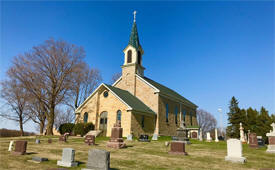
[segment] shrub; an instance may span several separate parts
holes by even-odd
[[[65,124],[61,124],[59,128],[60,135],[61,133],[63,135],[65,133],[70,133],[71,134],[74,128],[75,124],[71,123],[63,123]]]
[[[77,123],[76,125],[75,123],[74,129],[74,131],[73,129],[75,135],[79,135],[83,136],[91,130],[94,130],[94,126],[93,123]]]

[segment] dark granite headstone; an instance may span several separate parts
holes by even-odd
[[[197,132],[192,132],[192,136],[191,134],[192,138],[198,139],[197,138]]]
[[[148,135],[141,135],[140,134],[139,141],[144,142],[150,142],[149,137]]]
[[[93,135],[86,135],[84,142],[89,145],[95,145],[95,136]]]
[[[265,142],[264,139],[257,139],[258,143],[259,148],[260,147],[264,147],[265,146]]]
[[[170,149],[169,154],[180,154],[187,155],[187,153],[185,151],[185,145],[184,141],[172,141],[171,144],[171,151]]]
[[[38,162],[48,161],[48,158],[43,158],[35,156],[36,157],[32,157],[32,160]]]
[[[118,149],[126,147],[126,145],[123,141],[122,135],[123,129],[122,130],[120,122],[117,122],[112,129],[111,133],[111,137],[108,143],[107,142],[107,147],[115,148]]]
[[[27,145],[27,141],[15,141],[15,149],[13,153],[13,154],[18,155],[24,155],[26,153]]]
[[[250,133],[249,136],[249,146],[253,148],[258,148],[258,141],[256,133]]]

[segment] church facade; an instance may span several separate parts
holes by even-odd
[[[95,130],[102,130],[103,135],[110,136],[113,125],[119,120],[123,129],[123,136],[125,137],[130,134],[132,134],[137,137],[142,134],[150,135],[155,134],[168,136],[172,136],[176,134],[176,130],[179,126],[181,121],[185,122],[190,131],[190,137],[197,138],[198,136],[198,126],[196,116],[196,112],[197,106],[193,103],[171,89],[145,76],[142,58],[144,52],[140,44],[138,35],[136,22],[134,21],[128,45],[123,51],[124,53],[124,62],[122,66],[122,76],[112,85],[102,83],[75,111],[76,115],[76,122],[92,122],[95,126]]]

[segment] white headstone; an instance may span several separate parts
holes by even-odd
[[[75,150],[71,148],[63,148],[62,159],[61,161],[57,161],[57,165],[67,167],[71,167],[76,166],[79,164],[76,162],[74,162]]]
[[[217,127],[216,129],[215,127],[215,142],[219,142],[218,137]]]
[[[132,141],[133,139],[133,135],[131,134],[130,133],[127,137],[128,142],[129,141]]]
[[[200,130],[199,139],[201,141],[203,141],[202,132],[202,130]]]
[[[13,150],[14,142],[15,141],[10,141],[9,147],[8,151],[12,151]]]
[[[231,139],[227,140],[227,156],[225,158],[226,161],[237,162],[243,163],[247,160],[246,159],[245,157],[242,157],[242,142],[240,140],[236,139]]]
[[[207,132],[207,140],[208,142],[212,141],[212,139],[210,135],[210,132]]]
[[[158,139],[158,134],[153,134],[152,140],[155,141],[159,140]]]

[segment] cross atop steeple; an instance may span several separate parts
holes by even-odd
[[[134,22],[136,22],[136,15],[137,11],[135,11],[133,12],[134,18]]]

